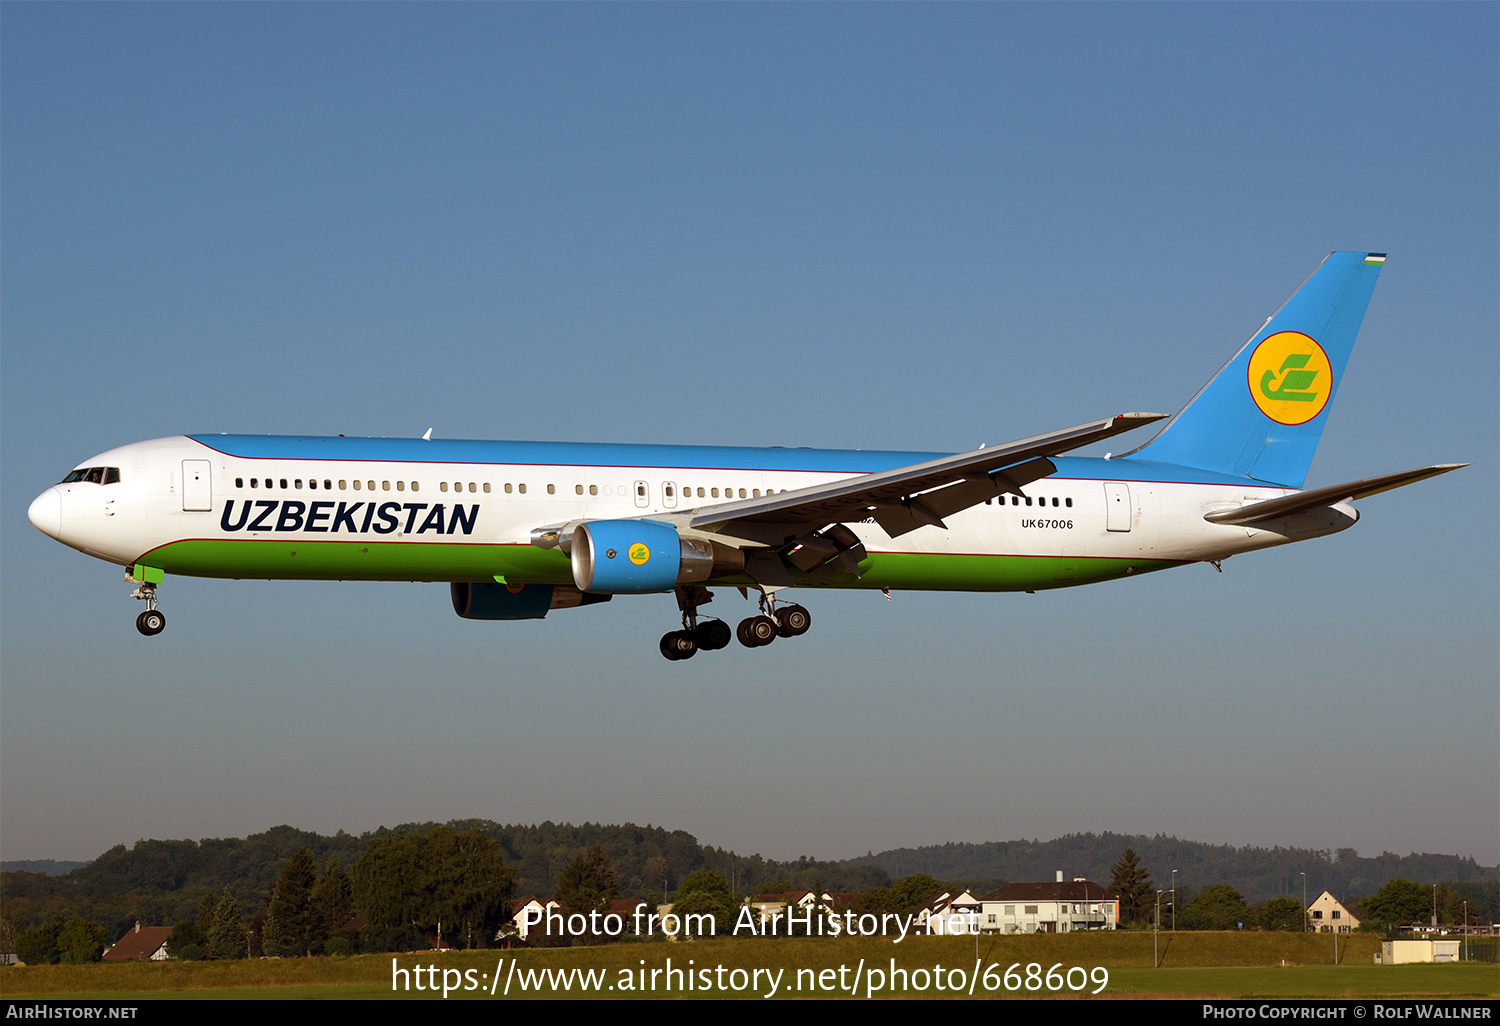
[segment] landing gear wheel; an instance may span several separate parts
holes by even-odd
[[[740,642],[747,647],[759,647],[770,644],[775,638],[777,634],[777,624],[768,616],[758,616],[742,621],[737,631]]]
[[[779,612],[779,624],[777,632],[780,637],[798,637],[807,632],[810,627],[811,620],[809,610],[795,603],[782,608]]]
[[[139,615],[136,622],[137,629],[142,635],[153,636],[162,632],[166,622],[164,614],[157,610],[147,610]]]
[[[698,624],[693,633],[698,648],[704,651],[714,651],[727,647],[733,637],[733,632],[726,622],[720,620],[708,620]]]
[[[691,658],[697,651],[699,647],[693,636],[692,632],[686,631],[667,632],[662,638],[659,647],[663,656],[673,661]]]

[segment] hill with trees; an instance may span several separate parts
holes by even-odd
[[[1498,868],[1480,866],[1473,858],[1436,854],[1359,856],[1354,849],[1320,850],[1293,848],[1214,845],[1155,835],[1070,834],[1056,840],[958,843],[892,850],[844,861],[845,866],[876,866],[895,878],[923,872],[944,880],[1051,880],[1059,870],[1069,879],[1078,876],[1109,882],[1115,865],[1128,848],[1133,851],[1161,889],[1169,886],[1175,868],[1177,888],[1198,891],[1219,884],[1231,884],[1254,904],[1285,894],[1301,898],[1303,872],[1309,900],[1326,888],[1339,898],[1373,894],[1391,878],[1482,884],[1500,876]]]

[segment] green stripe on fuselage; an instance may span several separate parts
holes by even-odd
[[[399,581],[491,581],[497,573],[514,582],[572,584],[571,564],[565,554],[524,545],[492,545],[469,543],[405,543],[199,539],[172,543],[150,552],[149,561],[176,575],[222,578]]]
[[[561,552],[522,545],[459,543],[404,543],[201,539],[171,543],[140,557],[174,575],[221,578],[399,581],[491,581],[498,575],[513,583],[572,585],[571,560]],[[1104,581],[1180,565],[1177,561],[1122,558],[876,552],[861,563],[862,577],[838,573],[816,587],[832,588],[975,591],[1019,591],[1058,588]],[[728,586],[754,586],[748,578],[738,577],[709,583]],[[804,575],[794,573],[799,586],[808,586]]]

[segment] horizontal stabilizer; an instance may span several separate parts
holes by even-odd
[[[1254,503],[1239,508],[1222,510],[1206,514],[1204,519],[1212,523],[1237,526],[1250,525],[1380,493],[1456,470],[1469,464],[1442,464],[1330,486]]]

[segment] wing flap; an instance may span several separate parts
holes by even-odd
[[[690,527],[715,532],[731,524],[753,524],[818,526],[884,517],[902,533],[924,526],[943,526],[942,519],[1005,491],[1013,491],[1056,470],[1045,457],[1069,451],[1165,418],[1161,413],[1127,413],[995,447],[989,447],[908,466],[746,500],[703,508],[691,514]]]

